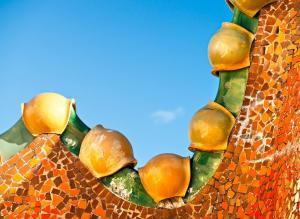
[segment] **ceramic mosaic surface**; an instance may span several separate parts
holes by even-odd
[[[171,209],[161,208],[150,208],[131,203],[115,195],[106,188],[86,169],[77,156],[73,155],[62,143],[59,136],[54,134],[42,135],[35,138],[32,143],[18,153],[0,165],[0,218],[7,218],[293,218],[300,218],[300,85],[300,0],[281,0],[262,9],[259,20],[255,41],[252,48],[251,63],[243,105],[239,114],[222,161],[213,176],[203,188],[187,203],[182,206]]]

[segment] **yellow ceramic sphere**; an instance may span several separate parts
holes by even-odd
[[[223,71],[235,70],[247,67],[250,65],[250,53],[251,45],[254,39],[254,35],[250,32],[244,28],[238,25],[231,23],[223,23],[222,28],[212,38],[209,45],[208,50],[210,62],[213,67],[212,73],[218,76],[218,72]]]
[[[250,17],[254,17],[263,7],[269,4],[278,1],[276,0],[227,0],[229,3],[237,7],[237,8],[248,16]]]
[[[22,104],[22,116],[24,123],[26,127],[32,135],[36,136],[42,134],[51,133],[58,134],[62,134],[66,127],[68,123],[70,116],[72,104],[74,104],[73,101],[68,99],[61,95],[54,93],[44,93],[35,97],[27,103]]]
[[[127,166],[135,166],[137,162],[134,157],[132,147],[130,143],[126,137],[119,132],[112,130],[107,129],[99,125],[98,125],[90,131],[85,137],[82,143],[80,151],[79,157],[81,161],[91,172],[96,178],[104,177],[110,175]]]
[[[184,197],[189,185],[191,175],[190,170],[190,158],[188,157],[184,158],[178,155],[174,154],[161,154],[151,159],[144,167],[139,169],[139,173],[141,180],[142,184],[149,195],[157,202],[161,201],[165,199],[176,197]]]
[[[195,150],[208,151],[218,151],[227,149],[228,139],[232,129],[235,122],[235,119],[231,113],[227,109],[215,102],[210,102],[208,105],[201,109],[196,113],[192,119],[190,126],[190,136],[191,144],[189,149],[193,151]]]

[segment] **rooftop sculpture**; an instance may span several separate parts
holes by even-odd
[[[81,121],[76,112],[75,101],[54,93],[46,93],[38,95],[22,106],[22,117],[12,128],[0,136],[0,217],[35,218],[205,218],[300,218],[300,129],[299,120],[300,98],[299,94],[300,84],[300,0],[263,0],[254,2],[249,0],[231,0],[227,1],[234,11],[232,23],[224,23],[220,31],[213,37],[209,46],[209,55],[214,74],[219,77],[220,84],[216,99],[196,112],[190,123],[190,149],[194,154],[192,158],[186,158],[173,154],[161,154],[151,159],[145,166],[138,170],[134,168],[137,162],[134,156],[134,148],[123,134],[100,125],[91,129]]]

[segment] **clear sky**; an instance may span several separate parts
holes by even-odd
[[[211,68],[207,56],[207,48],[210,38],[220,27],[222,22],[231,20],[232,14],[224,1],[182,0],[44,0],[29,0],[25,1],[13,0],[0,0],[0,97],[1,101],[0,120],[0,132],[4,132],[21,117],[20,104],[29,100],[39,92],[57,92],[67,97],[76,99],[78,116],[90,127],[100,124],[108,128],[119,130],[126,135],[133,145],[135,155],[139,162],[138,166],[145,164],[150,158],[160,153],[177,153],[185,157],[191,154],[188,150],[188,129],[190,120],[195,112],[215,97],[218,85],[218,78],[212,76],[210,72]]]

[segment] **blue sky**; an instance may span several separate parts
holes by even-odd
[[[37,94],[43,92],[57,92],[67,97],[76,99],[78,116],[91,127],[101,124],[109,128],[118,130],[125,134],[132,143],[136,157],[139,161],[138,167],[145,164],[150,158],[160,153],[177,153],[185,157],[191,154],[188,150],[188,127],[192,116],[200,108],[215,97],[218,85],[218,79],[210,74],[211,69],[207,56],[207,48],[210,38],[220,27],[222,22],[231,20],[232,14],[224,1],[176,0],[72,0],[15,1],[1,0],[0,5],[0,74],[1,78],[0,93],[1,102],[0,119],[0,132],[7,130],[21,116],[20,103],[28,101]]]

